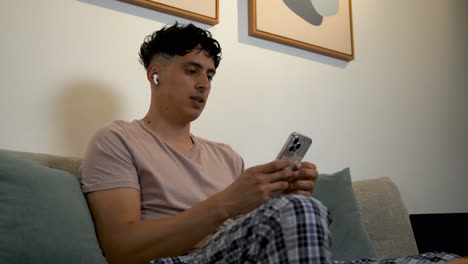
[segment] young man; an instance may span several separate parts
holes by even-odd
[[[315,180],[318,174],[315,165],[307,162],[298,164],[294,172],[287,168],[290,164],[290,160],[278,160],[244,170],[242,158],[227,145],[202,139],[190,133],[190,123],[200,116],[207,102],[211,84],[221,57],[221,49],[218,42],[212,38],[210,33],[191,24],[183,26],[177,24],[164,28],[147,37],[141,47],[140,58],[146,69],[146,77],[151,87],[151,104],[145,118],[131,122],[115,121],[98,131],[90,143],[81,170],[81,182],[92,213],[102,250],[110,263],[169,263],[188,260],[192,263],[237,263],[241,262],[272,263],[286,262],[293,263],[326,263],[331,261],[327,209],[311,197]],[[284,193],[300,195],[283,195],[273,200],[272,193]]]
[[[160,30],[147,37],[141,47],[140,55],[152,93],[150,107],[146,116],[142,119],[130,122],[114,121],[98,131],[90,143],[81,168],[81,180],[93,217],[102,250],[110,263],[321,263],[331,263],[329,219],[327,209],[319,202],[311,198],[317,173],[315,165],[307,162],[298,163],[293,172],[288,168],[289,160],[278,160],[244,170],[242,158],[227,145],[202,139],[190,133],[190,123],[198,118],[206,104],[211,87],[211,81],[219,64],[221,51],[219,44],[208,32],[192,25],[182,26],[176,24]],[[418,260],[427,263],[437,263],[457,256],[442,254],[430,254],[390,260],[359,260],[348,263],[413,263]],[[273,193],[287,194],[272,198]]]

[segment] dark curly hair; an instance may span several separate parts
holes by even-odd
[[[176,55],[183,56],[195,49],[198,45],[203,50],[207,51],[212,58],[217,69],[221,59],[221,47],[217,40],[213,39],[211,34],[209,31],[199,28],[192,24],[184,25],[186,26],[176,23],[170,27],[166,26],[150,35],[146,36],[140,48],[139,56],[140,58],[140,63],[147,69],[149,66],[152,59],[155,55],[159,55],[165,58],[169,58]]]

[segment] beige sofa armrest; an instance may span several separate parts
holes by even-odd
[[[82,158],[72,157],[67,157],[47,154],[26,152],[15,151],[9,150],[4,150],[18,157],[37,162],[47,167],[61,170],[69,172],[78,177],[78,171],[82,161]]]
[[[406,256],[419,254],[417,248],[409,219],[408,211],[402,201],[400,193],[396,185],[387,177],[373,179],[354,181],[353,186],[358,203],[360,207],[362,221],[377,252],[378,257],[383,258],[389,258]]]

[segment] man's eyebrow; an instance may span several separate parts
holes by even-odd
[[[196,62],[192,61],[188,61],[190,62],[186,62],[185,65],[189,65],[194,66],[198,68],[203,69],[204,67],[200,64]],[[213,68],[208,68],[207,72],[209,73],[216,74],[216,70]]]

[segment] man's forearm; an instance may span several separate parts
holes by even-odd
[[[228,217],[220,207],[220,203],[217,194],[190,209],[175,216],[162,219],[152,220],[145,220],[123,223],[118,226],[103,226],[99,233],[100,242],[107,259],[112,263],[147,263],[152,259],[163,257],[182,255],[187,253],[191,249],[199,242],[214,232]]]

